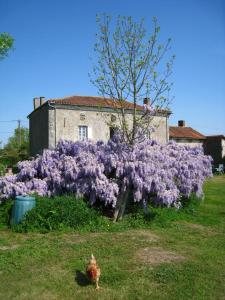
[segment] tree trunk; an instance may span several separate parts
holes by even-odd
[[[127,190],[119,195],[119,199],[118,199],[114,213],[113,221],[115,222],[119,220],[122,220],[127,204],[129,197],[130,191],[129,187]]]
[[[148,201],[144,200],[142,202],[144,213],[145,215],[149,215],[150,213],[149,209],[148,208],[147,202]]]

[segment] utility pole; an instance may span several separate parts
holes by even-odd
[[[21,120],[17,120],[18,124],[18,141],[19,139],[18,143],[19,141],[19,147],[21,147]]]

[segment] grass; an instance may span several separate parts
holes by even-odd
[[[190,207],[179,212],[172,210],[158,209],[154,211],[155,217],[146,228],[124,230],[124,225],[127,220],[113,232],[82,233],[72,232],[52,232],[47,234],[33,233],[16,233],[4,228],[0,228],[0,299],[39,299],[43,300],[60,299],[148,299],[214,299],[225,299],[225,176],[217,176],[205,183],[205,200],[198,206]],[[94,286],[88,283],[84,274],[86,264],[92,252],[97,257],[102,273],[100,280],[100,291],[95,291]]]

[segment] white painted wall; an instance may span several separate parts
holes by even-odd
[[[221,140],[222,152],[222,158],[225,157],[225,140],[223,139]]]

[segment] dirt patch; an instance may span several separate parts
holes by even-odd
[[[200,224],[188,223],[184,223],[184,225],[190,228],[202,231],[206,230],[208,229],[204,226]]]
[[[216,235],[217,233],[210,228],[206,226],[200,224],[185,222],[178,222],[178,223],[183,225],[189,228],[197,231],[202,234],[206,234],[207,236],[210,235]]]
[[[75,244],[84,243],[89,239],[87,238],[81,237],[79,236],[71,238],[68,236],[69,237],[64,237],[64,239],[68,245],[69,244],[73,245]]]
[[[17,249],[19,246],[20,245],[13,245],[11,246],[0,246],[0,250],[4,251]]]
[[[116,240],[121,237],[128,238],[135,241],[140,241],[144,240],[147,242],[155,242],[159,240],[159,237],[155,234],[151,233],[150,231],[144,230],[134,230],[130,231],[113,233],[109,232],[109,233],[104,232],[100,233],[91,233],[82,235],[78,234],[66,234],[62,235],[62,237],[68,244],[72,244],[83,243],[92,239],[98,238],[101,237],[109,237],[110,240]]]
[[[144,238],[148,241],[158,241],[159,239],[159,237],[155,234],[152,233],[148,231],[143,230],[139,230],[135,232],[138,233],[136,234]]]
[[[97,238],[101,236],[108,234],[106,233],[93,233],[79,234],[75,234],[71,233],[73,234],[63,234],[62,236],[63,240],[64,240],[69,244],[73,244],[84,243],[92,239]]]
[[[53,300],[60,299],[58,295],[52,291],[48,291],[45,289],[43,289],[45,290],[40,292],[40,288],[36,287],[34,288],[32,288],[32,292],[28,292],[24,291],[25,292],[20,293],[20,298],[18,299],[36,299],[49,300]]]
[[[167,251],[161,248],[156,247],[152,247],[150,248],[146,248],[139,250],[137,254],[137,258],[142,262],[146,264],[154,265],[158,265],[164,263],[170,263],[176,261],[181,261],[185,259],[185,257],[175,252],[169,251]]]
[[[124,236],[128,237],[133,240],[146,240],[148,242],[155,242],[159,240],[159,237],[155,234],[151,233],[150,231],[144,230],[133,230],[131,231],[124,232],[118,233],[117,232],[117,236]]]

